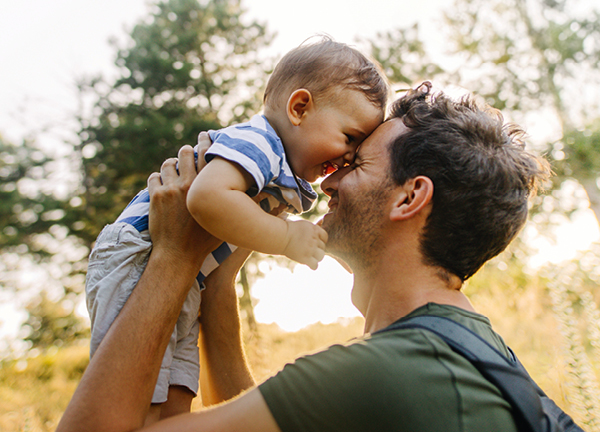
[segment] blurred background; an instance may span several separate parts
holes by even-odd
[[[184,144],[195,144],[198,132],[245,120],[261,109],[262,91],[271,70],[283,54],[317,33],[354,45],[380,62],[397,92],[431,79],[436,87],[458,96],[471,90],[529,132],[528,146],[550,159],[556,176],[532,205],[530,222],[509,249],[484,267],[464,288],[477,309],[490,319],[542,387],[588,431],[600,431],[600,253],[599,233],[600,199],[600,6],[592,0],[423,0],[409,5],[400,1],[308,0],[298,3],[270,0],[68,1],[0,0],[0,279],[0,430],[53,431],[88,362],[89,323],[82,293],[89,250],[103,225],[112,222],[153,171]],[[326,258],[315,273],[281,258],[254,254],[239,275],[239,293],[248,353],[258,380],[265,379],[300,354],[361,335],[362,319],[350,301],[352,278],[334,260]],[[306,218],[317,220],[327,207],[322,197]]]

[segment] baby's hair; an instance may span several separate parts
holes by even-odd
[[[335,103],[336,90],[343,89],[350,89],[362,92],[370,102],[379,108],[385,109],[390,91],[388,82],[380,66],[355,49],[343,43],[336,42],[327,36],[320,36],[311,38],[285,55],[276,66],[267,84],[264,96],[264,105],[273,108],[280,108],[295,89],[305,88],[310,92],[316,102],[329,98]]]

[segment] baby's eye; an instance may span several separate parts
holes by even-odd
[[[355,139],[356,138],[351,135],[347,134],[345,134],[346,138],[348,143],[350,144],[354,143]]]

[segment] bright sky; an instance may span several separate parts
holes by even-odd
[[[16,143],[30,131],[41,131],[51,126],[51,133],[44,134],[41,139],[50,145],[68,134],[69,120],[78,109],[74,82],[78,77],[100,73],[110,76],[113,72],[114,49],[108,45],[109,36],[122,38],[138,19],[146,14],[146,1],[142,0],[51,0],[0,0],[0,134]],[[419,20],[432,48],[439,47],[442,36],[439,32],[440,7],[452,4],[449,0],[424,0],[409,3],[396,0],[304,0],[298,3],[279,0],[245,0],[248,16],[267,23],[269,30],[278,32],[272,50],[281,55],[315,33],[327,33],[339,41],[353,43],[356,36],[372,37],[378,32],[406,26]],[[332,260],[326,259],[316,273],[298,265],[293,275],[287,270],[273,270],[267,279],[256,284],[254,295],[259,301],[256,311],[257,319],[263,322],[276,322],[286,330],[295,330],[316,321],[330,322],[339,317],[349,317],[359,315],[350,302],[351,277]],[[0,309],[0,334],[16,334],[19,317],[4,300]]]

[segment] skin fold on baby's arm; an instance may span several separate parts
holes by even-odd
[[[322,228],[310,222],[303,220],[288,221],[266,213],[245,193],[254,183],[253,177],[236,164],[216,157],[198,174],[189,191],[187,198],[187,205],[191,214],[202,227],[215,236],[229,243],[266,254],[284,255],[293,260],[306,265],[315,270],[324,256],[327,234]]]

